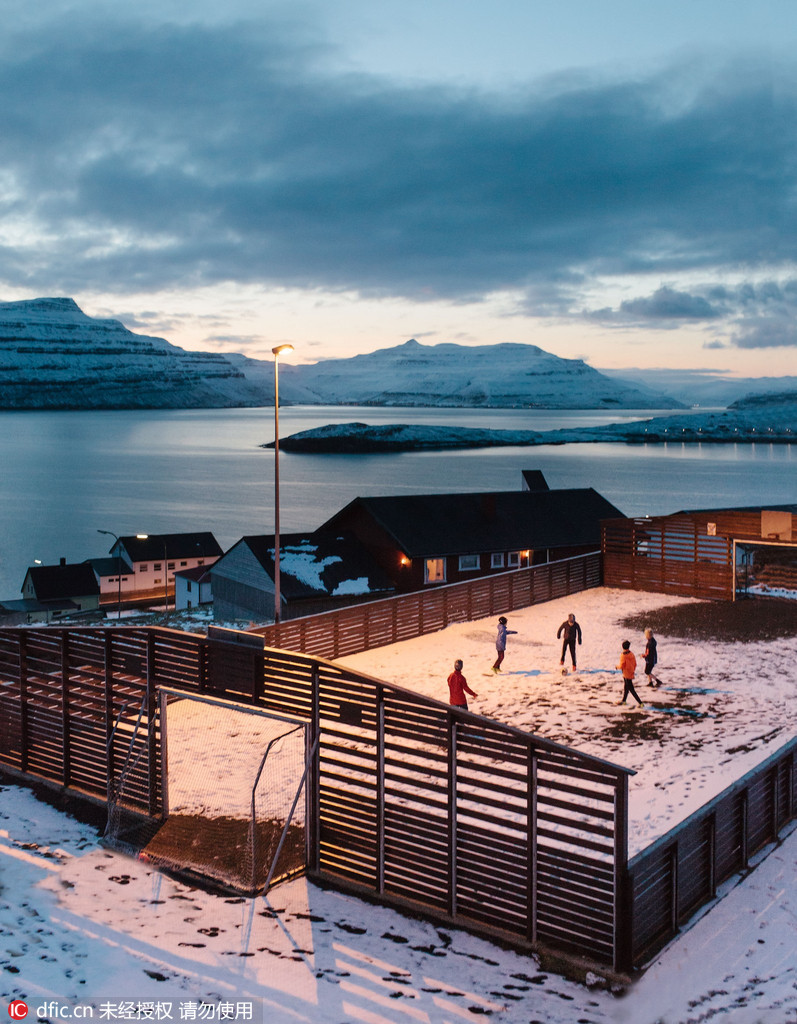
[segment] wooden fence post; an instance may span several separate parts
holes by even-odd
[[[104,695],[105,705],[106,763],[108,804],[110,808],[115,788],[114,754],[112,740],[114,725],[113,692],[113,632],[108,628],[104,633],[103,639],[104,655]]]
[[[457,912],[457,732],[459,724],[452,712],[448,712],[447,716],[448,736],[448,762],[447,766],[448,784],[447,818],[448,840],[449,874],[449,898],[448,913],[453,918]]]
[[[146,636],[146,697],[147,719],[147,770],[149,813],[152,818],[156,815],[160,789],[158,782],[157,762],[158,756],[158,746],[155,726],[157,718],[156,661],[155,631],[149,630]]]
[[[20,729],[21,733],[20,740],[20,770],[24,772],[28,770],[29,752],[29,708],[27,686],[28,678],[27,655],[27,633],[22,631],[18,634],[19,674],[21,712]]]
[[[537,811],[538,760],[532,742],[528,747],[528,787],[527,791],[528,841],[528,866],[527,904],[528,910],[527,938],[530,943],[537,943],[538,921],[538,854]]]
[[[311,847],[308,858],[308,866],[312,872],[320,871],[321,824],[320,797],[320,671],[318,661],[313,661],[311,669],[311,683],[310,748],[315,750],[311,770],[308,775],[309,798],[308,827],[308,836]]]
[[[385,881],[385,718],[384,687],[380,685],[376,688],[375,698],[376,706],[376,826],[376,889],[378,893],[383,894]]]
[[[678,872],[679,864],[679,845],[677,839],[671,847],[669,859],[671,879],[670,904],[670,919],[671,935],[676,935],[679,929],[679,876]]]
[[[614,969],[618,971],[630,970],[631,962],[633,934],[633,904],[628,867],[628,776],[624,775],[615,780],[614,821],[614,902],[615,906],[614,919]]]
[[[62,785],[69,786],[71,779],[70,713],[69,704],[69,651],[68,636],[66,632],[62,631],[59,633],[61,646],[61,703],[62,725]]]
[[[748,821],[749,811],[749,794],[746,788],[740,794],[741,807],[740,810],[740,852],[741,868],[747,868],[749,863],[749,825]]]

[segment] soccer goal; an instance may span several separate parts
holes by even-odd
[[[140,854],[141,858],[176,873],[211,880],[226,890],[246,895],[259,895],[278,882],[303,872],[307,864],[306,807],[306,781],[312,752],[308,748],[306,723],[221,699],[164,688],[160,690],[160,720],[162,751],[164,823]]]

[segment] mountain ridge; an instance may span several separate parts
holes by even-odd
[[[69,297],[0,302],[0,409],[180,408],[233,407],[263,404],[262,395],[243,373],[223,356],[212,353],[188,352],[163,339],[132,333],[117,320],[88,317]]]
[[[72,298],[44,298],[0,303],[0,409],[169,408],[257,407],[272,404],[273,362],[238,355],[187,351],[163,339],[134,333],[117,320],[89,317]],[[399,345],[347,358],[333,358],[306,365],[280,364],[281,399],[285,404],[352,405],[463,408],[641,409],[682,408],[678,400],[606,376],[579,359],[563,359],[532,344],[512,342],[466,347],[449,342],[425,346],[413,338]]]

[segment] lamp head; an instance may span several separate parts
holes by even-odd
[[[293,351],[295,347],[291,344],[287,343],[272,348],[272,352],[276,359],[282,353],[286,351]]]

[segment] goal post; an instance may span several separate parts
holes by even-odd
[[[280,881],[304,872],[307,864],[307,776],[313,753],[308,747],[308,725],[306,721],[202,694],[160,687],[160,715],[164,821],[157,833],[141,852],[142,859],[179,874],[207,879],[228,891],[251,896],[260,894]]]

